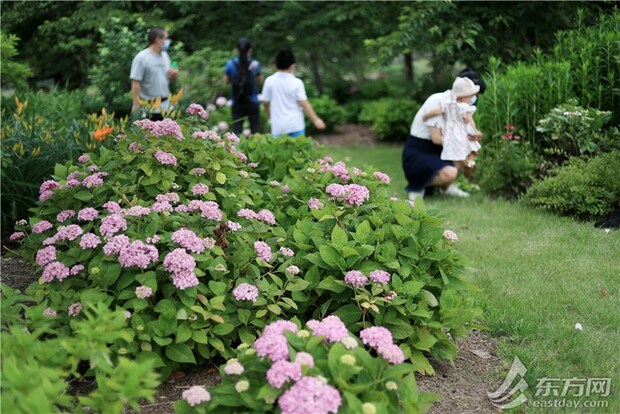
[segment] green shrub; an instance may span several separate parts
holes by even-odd
[[[328,96],[324,95],[317,98],[310,98],[309,100],[315,112],[326,124],[326,129],[322,131],[317,130],[308,117],[305,117],[306,129],[306,134],[311,135],[319,133],[327,133],[333,131],[336,126],[342,124],[345,120],[345,114],[344,110],[337,102],[337,101]]]
[[[377,135],[378,139],[389,141],[402,141],[407,138],[413,118],[420,106],[418,103],[408,99],[400,99],[385,98],[365,103],[359,116],[359,120],[370,124],[372,129]]]
[[[224,77],[224,68],[227,61],[231,56],[230,51],[217,50],[208,47],[195,51],[190,55],[181,59],[179,63],[180,72],[178,76],[178,83],[182,86],[184,91],[181,103],[183,106],[193,102],[206,104],[214,102],[218,96],[230,96],[230,86],[227,86],[222,80]]]
[[[602,15],[597,25],[593,27],[581,27],[576,30],[558,33],[556,45],[551,53],[544,55],[538,51],[531,62],[514,64],[502,69],[498,59],[491,59],[489,72],[483,76],[487,84],[487,90],[479,101],[479,127],[484,131],[497,131],[507,124],[521,125],[528,140],[536,146],[537,134],[536,127],[538,120],[555,107],[574,97],[581,106],[598,108],[603,111],[610,111],[614,117],[612,125],[617,125],[619,121],[617,83],[620,76],[620,66],[617,61],[620,54],[620,13],[616,10],[609,15]]]
[[[480,152],[477,171],[476,175],[480,186],[485,192],[495,195],[499,195],[509,198],[513,198],[525,192],[539,174],[543,163],[542,157],[536,153],[528,142],[523,139],[510,124],[502,135],[501,141],[484,145]]]
[[[2,406],[4,411],[17,414],[79,412],[122,413],[127,405],[139,410],[141,400],[154,401],[155,387],[159,384],[158,377],[149,361],[137,362],[118,355],[123,353],[122,348],[133,341],[133,331],[127,329],[127,319],[124,311],[111,312],[103,303],[83,310],[72,309],[52,312],[43,305],[31,306],[32,299],[2,284]],[[75,397],[68,393],[69,382],[78,379],[83,375],[96,377],[98,388],[88,394]],[[88,367],[86,373],[79,371],[84,366]]]
[[[10,85],[19,90],[27,88],[27,81],[30,76],[32,76],[32,71],[28,65],[16,61],[15,59],[18,55],[17,44],[19,40],[17,36],[0,32],[0,45],[1,49],[0,54],[2,58],[0,65],[1,82],[2,86]]]
[[[438,396],[430,393],[418,393],[415,381],[413,364],[397,363],[402,352],[392,341],[381,328],[371,327],[360,335],[361,341],[346,330],[339,317],[331,316],[322,320],[307,324],[309,330],[299,330],[295,324],[283,321],[274,322],[266,328],[261,340],[265,343],[275,337],[288,344],[288,356],[283,359],[273,360],[273,353],[262,359],[265,348],[257,342],[253,350],[242,344],[236,352],[236,358],[230,360],[220,368],[222,382],[210,390],[210,399],[208,403],[203,387],[196,386],[182,394],[184,399],[174,403],[175,413],[180,414],[219,412],[229,409],[237,413],[281,413],[299,412],[294,408],[300,403],[308,413],[337,412],[342,414],[411,412],[425,413]],[[324,384],[324,388],[305,389],[306,384]],[[385,341],[377,346],[379,336]],[[368,340],[371,334],[374,340]]]
[[[527,204],[562,214],[585,218],[589,218],[608,214],[620,205],[620,180],[618,180],[618,171],[620,167],[620,150],[595,156],[589,159],[572,158],[568,164],[557,168],[546,178],[533,184],[524,196],[524,200]]]
[[[591,155],[599,152],[601,140],[604,146],[606,142],[600,139],[606,134],[601,134],[602,126],[611,119],[611,113],[592,109],[585,109],[577,105],[575,99],[553,109],[542,119],[538,121],[537,131],[542,133],[538,145],[546,152],[564,158],[572,156]]]
[[[123,351],[169,371],[181,363],[196,363],[219,356],[230,357],[238,343],[252,343],[265,325],[278,318],[298,322],[333,314],[339,316],[353,333],[372,324],[388,327],[418,371],[432,372],[424,353],[440,358],[455,358],[457,348],[451,339],[466,334],[480,314],[468,294],[471,287],[462,280],[463,261],[440,226],[443,221],[406,201],[391,201],[387,185],[389,178],[377,172],[365,172],[326,160],[304,159],[306,152],[292,152],[297,160],[277,183],[270,171],[260,177],[236,146],[235,135],[202,131],[205,122],[197,116],[179,121],[139,122],[110,150],[105,147],[78,160],[56,165],[53,180],[46,181],[41,189],[41,202],[25,228],[23,255],[43,268],[43,283],[35,283],[27,290],[38,303],[56,310],[80,301],[85,307],[97,302],[132,312],[130,325],[135,338]],[[379,271],[390,280],[353,286],[343,280],[352,270],[364,273],[366,279]],[[260,137],[273,153],[281,153],[280,145],[307,145],[307,141],[264,137]],[[241,294],[242,287],[254,292],[251,299]]]

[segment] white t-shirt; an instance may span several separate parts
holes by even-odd
[[[265,79],[262,92],[262,100],[270,103],[271,134],[275,136],[299,131],[305,129],[303,110],[299,105],[298,101],[307,100],[307,97],[303,81],[291,73],[278,71]]]
[[[423,120],[423,115],[430,110],[434,109],[441,106],[443,100],[449,99],[451,95],[449,89],[448,91],[433,94],[428,97],[416,114],[412,123],[410,130],[410,135],[423,139],[431,140],[431,136],[430,127],[435,127],[442,128],[444,124],[444,119],[441,115],[428,119],[425,123]]]
[[[137,54],[133,59],[130,74],[130,79],[139,81],[141,86],[140,91],[140,98],[145,99],[168,98],[170,94],[169,86],[168,71],[170,68],[170,59],[167,53],[163,51],[159,54],[155,53],[147,48]],[[169,101],[165,101],[161,103],[160,109],[168,110]]]

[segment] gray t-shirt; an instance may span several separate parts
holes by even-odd
[[[168,73],[170,66],[170,59],[167,53],[162,51],[161,54],[154,53],[148,47],[137,54],[133,59],[130,74],[130,79],[139,81],[141,85],[140,99],[155,99],[158,97],[166,98],[170,95]]]

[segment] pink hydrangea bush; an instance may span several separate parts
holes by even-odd
[[[198,107],[192,107],[185,120],[139,121],[114,146],[56,167],[55,175],[41,185],[41,204],[29,223],[19,229],[24,255],[39,267],[43,280],[28,289],[41,305],[59,314],[59,323],[70,323],[64,316],[70,305],[100,303],[128,312],[127,327],[134,339],[123,344],[124,353],[152,361],[157,366],[168,363],[199,363],[216,356],[231,357],[236,343],[253,344],[262,328],[275,319],[308,321],[324,314],[338,315],[344,325],[325,328],[327,339],[347,330],[356,332],[364,327],[362,323],[381,323],[398,340],[406,358],[417,360],[420,371],[431,371],[423,351],[439,357],[454,357],[456,349],[450,338],[464,335],[480,313],[467,298],[467,286],[459,279],[464,267],[460,258],[444,240],[440,220],[406,201],[393,201],[386,175],[363,171],[328,158],[318,159],[311,139],[240,138],[229,132],[220,134],[208,125]],[[395,347],[381,348],[382,356],[396,362],[402,358]],[[284,353],[281,340],[273,339],[274,352]]]
[[[347,330],[342,320],[336,316],[331,315],[322,320],[312,320],[302,329],[292,322],[280,320],[267,325],[263,333],[251,347],[245,344],[238,347],[235,357],[230,359],[220,368],[222,379],[220,384],[208,390],[209,399],[204,399],[202,403],[195,404],[183,395],[183,399],[173,404],[177,413],[203,413],[216,412],[224,407],[239,413],[324,414],[337,413],[361,413],[364,406],[372,405],[383,412],[425,412],[429,403],[438,398],[431,393],[419,393],[415,390],[414,365],[404,362],[404,353],[393,341],[390,331],[382,327],[368,327],[362,330],[359,338]]]

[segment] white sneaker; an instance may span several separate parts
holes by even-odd
[[[418,198],[420,198],[424,197],[425,191],[424,189],[420,191],[408,192],[408,197],[410,201],[414,201]]]
[[[470,194],[469,193],[462,190],[455,184],[451,184],[446,190],[440,189],[440,193],[444,195],[449,196],[465,198],[470,196]]]

